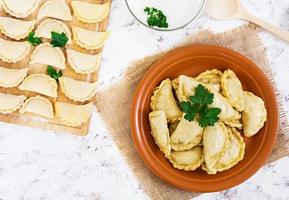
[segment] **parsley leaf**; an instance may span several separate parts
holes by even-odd
[[[189,96],[189,101],[180,103],[180,106],[182,110],[185,114],[184,118],[189,121],[193,121],[196,117],[197,118],[201,127],[212,126],[216,123],[219,119],[218,115],[220,114],[221,110],[220,108],[209,108],[208,105],[212,104],[214,99],[214,94],[209,92],[203,85],[199,84],[196,89],[195,94],[194,96]]]
[[[146,7],[144,10],[144,12],[148,15],[147,20],[147,24],[151,27],[156,27],[154,26],[161,28],[168,28],[167,18],[162,11],[157,9],[153,7]]]
[[[65,33],[62,33],[60,34],[56,32],[51,32],[51,37],[52,41],[49,43],[54,47],[65,47],[65,46],[67,43],[69,39],[68,38]]]
[[[42,43],[41,39],[39,37],[35,36],[35,32],[30,32],[28,36],[27,40],[31,45],[36,46]]]
[[[59,78],[63,75],[61,70],[59,71],[58,71],[51,66],[49,66],[48,65],[47,70],[48,75],[49,75],[56,80],[58,80],[58,78]]]

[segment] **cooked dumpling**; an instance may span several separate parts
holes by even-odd
[[[73,70],[78,73],[83,74],[87,74],[92,73],[98,70],[100,65],[101,58],[101,54],[94,55],[86,54],[76,51],[72,49],[67,49],[66,52],[67,52],[67,56],[68,62]]]
[[[71,32],[67,26],[67,25],[62,22],[58,20],[52,19],[47,19],[43,21],[42,21],[36,30],[36,36],[39,37],[50,39],[51,39],[51,32],[64,33],[69,38],[68,43],[70,43],[72,42],[71,37]]]
[[[95,4],[86,2],[78,1],[72,1],[72,3],[71,4],[75,15],[79,21],[86,23],[95,23],[100,22],[105,19],[108,15],[110,10],[110,5],[109,3],[101,4]]]
[[[13,112],[19,109],[21,109],[20,108],[24,102],[24,101],[26,98],[26,96],[22,95],[15,95],[0,93],[0,113],[4,114],[8,114]]]
[[[187,171],[193,171],[199,167],[200,167],[204,160],[203,155],[203,151],[202,147],[198,146],[186,151],[182,151],[178,152],[172,151],[169,157],[169,161],[173,164],[174,168]]]
[[[22,113],[31,113],[39,115],[50,119],[54,118],[53,106],[51,102],[47,99],[43,97],[39,96],[35,96],[28,99],[27,99],[21,108],[19,112]]]
[[[175,130],[172,134],[171,137],[171,145],[173,150],[176,151],[182,151],[190,149],[195,146],[199,144],[201,142],[203,134],[203,129],[204,128],[200,127],[199,122],[195,120],[190,122],[191,121],[186,120],[183,114],[183,116],[180,121]]]
[[[92,83],[81,81],[76,80],[71,78],[62,76],[62,77],[59,78],[59,81],[60,87],[63,93],[70,99],[74,101],[78,101],[83,102],[90,99],[95,95],[96,91],[97,82]]]
[[[93,107],[93,103],[89,103],[85,105],[77,105],[59,102],[56,102],[55,105],[55,110],[56,118],[62,123],[68,126],[70,126],[74,127],[79,126],[86,122],[87,122],[91,115]]]
[[[212,69],[214,70],[208,70],[198,75],[195,79],[199,82],[205,84],[206,84],[210,87],[216,90],[216,91],[220,91],[220,83],[222,75],[222,72],[216,69]]]
[[[32,91],[35,92],[48,96],[53,97],[57,97],[57,90],[58,88],[56,80],[47,75],[43,74],[32,74],[27,77],[26,77],[22,83],[18,88],[22,90]]]
[[[168,122],[174,122],[180,118],[182,114],[182,113],[178,106],[173,94],[171,82],[169,79],[165,79],[167,80],[162,81],[160,85],[156,88],[155,89],[153,96],[151,98],[150,106],[153,111],[158,110],[162,110],[165,112]]]
[[[27,75],[28,69],[29,68],[17,69],[12,69],[8,68],[0,67],[0,86],[3,87],[9,88],[17,86],[22,82]]]
[[[180,75],[176,80],[175,78],[172,82],[172,85],[176,93],[176,95],[178,99],[180,102],[187,101],[189,96],[193,96],[195,94],[195,90],[196,88],[200,83],[196,81],[196,80],[191,77],[186,76],[182,75]]]
[[[25,18],[34,12],[38,6],[38,0],[2,0],[2,5],[5,11],[11,15],[17,18]]]
[[[16,40],[20,40],[26,38],[29,34],[34,28],[35,24],[35,20],[29,21],[24,21],[13,18],[7,17],[0,17],[0,29],[3,34],[11,38]]]
[[[208,88],[210,92],[214,94],[214,99],[213,103],[209,105],[210,109],[212,107],[216,107],[221,109],[221,113],[219,115],[220,120],[221,120],[226,124],[233,127],[236,127],[240,129],[242,128],[242,125],[240,121],[241,117],[241,114],[235,110],[226,98],[224,97],[218,92],[212,89]]]
[[[98,32],[92,31],[77,27],[73,27],[74,40],[75,40],[77,45],[88,50],[95,50],[103,47],[106,40],[107,40],[108,36],[108,32]]]
[[[153,111],[149,114],[149,118],[151,130],[151,133],[154,138],[155,142],[163,153],[166,155],[169,155],[171,151],[170,139],[169,134],[168,126],[165,112],[160,110],[158,111]]]
[[[209,171],[213,171],[214,167],[218,160],[222,157],[225,152],[226,149],[229,144],[229,140],[228,131],[227,127],[221,122],[217,122],[213,127],[209,126],[204,129],[203,139],[204,153],[204,158],[206,166],[207,167]]]
[[[245,106],[245,99],[243,90],[242,85],[240,81],[236,75],[233,71],[228,69],[229,70],[226,70],[222,76],[221,81],[221,85],[223,94],[229,101],[233,107],[237,110],[241,112],[244,110]]]
[[[17,42],[5,40],[0,38],[0,59],[4,61],[5,62],[11,63],[15,63],[23,59],[29,54],[31,46],[28,42]]]
[[[50,17],[66,21],[70,21],[72,20],[72,16],[69,8],[65,0],[48,0],[40,7],[39,12],[37,18],[40,19],[46,17]]]
[[[30,64],[39,64],[50,65],[56,67],[60,69],[65,69],[66,67],[65,62],[65,58],[64,54],[61,50],[61,49],[57,47],[52,47],[49,43],[45,43],[37,46],[34,51],[31,58]]]
[[[244,92],[245,98],[245,108],[242,114],[243,126],[243,130],[244,134],[246,137],[250,137],[256,134],[263,127],[265,122],[267,118],[267,113],[264,102],[261,98],[257,96],[250,92]]]

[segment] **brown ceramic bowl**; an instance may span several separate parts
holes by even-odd
[[[268,80],[260,69],[251,61],[247,58],[229,49],[213,46],[204,46],[194,45],[177,49],[168,54],[162,58],[145,74],[136,91],[132,106],[131,119],[131,126],[133,139],[136,147],[139,153],[146,164],[153,172],[163,180],[179,188],[194,192],[212,192],[224,190],[230,188],[243,182],[255,173],[267,160],[273,148],[277,134],[278,122],[278,113],[276,100],[274,91]],[[150,110],[149,103],[155,87],[163,80],[167,78],[173,79],[181,75],[195,76],[204,71],[216,68],[223,71],[228,68],[233,70],[237,75],[241,81],[244,89],[252,92],[264,99],[268,114],[265,126],[260,130],[258,134],[250,138],[245,138],[246,150],[244,159],[231,169],[214,175],[209,175],[200,169],[192,172],[187,172],[175,169],[164,156],[155,143],[153,138],[150,133],[150,128],[148,116]]]

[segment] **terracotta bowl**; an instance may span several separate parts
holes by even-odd
[[[255,173],[267,160],[273,148],[277,134],[278,122],[278,112],[275,94],[273,89],[268,80],[261,70],[251,61],[247,58],[229,49],[212,46],[206,46],[194,45],[177,49],[168,54],[162,58],[147,72],[137,88],[133,102],[131,116],[131,126],[133,139],[136,147],[139,153],[146,164],[153,172],[163,180],[179,188],[194,192],[212,192],[224,190],[230,188],[243,182]],[[264,99],[268,114],[265,126],[260,130],[258,134],[250,138],[245,138],[246,150],[244,159],[231,169],[214,175],[209,175],[200,169],[191,172],[187,172],[175,169],[164,156],[160,151],[150,133],[150,129],[148,115],[150,111],[149,103],[154,89],[160,82],[166,78],[173,79],[181,75],[195,76],[204,71],[215,68],[221,70],[232,69],[237,75],[241,81],[244,89],[252,92]]]

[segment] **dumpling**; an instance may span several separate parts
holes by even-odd
[[[241,114],[234,109],[227,99],[220,94],[220,93],[213,89],[210,89],[208,86],[208,90],[212,93],[214,94],[214,98],[213,103],[208,106],[208,107],[213,108],[211,107],[216,107],[221,109],[221,113],[219,115],[219,119],[223,121],[226,124],[230,126],[239,128],[240,130],[242,127],[242,125],[240,121],[241,117]]]
[[[195,90],[196,88],[200,83],[196,81],[196,80],[191,77],[186,76],[184,75],[180,75],[176,80],[175,78],[172,82],[172,85],[176,93],[176,95],[177,97],[180,102],[187,101],[189,96],[193,96],[195,94]]]
[[[93,107],[93,103],[92,102],[84,105],[77,105],[60,102],[56,102],[55,105],[55,110],[56,118],[62,123],[68,126],[76,127],[79,126],[88,121],[91,115]]]
[[[153,96],[151,98],[150,106],[153,111],[158,110],[162,110],[165,112],[168,122],[174,122],[179,119],[182,115],[182,113],[178,106],[173,94],[171,82],[169,79],[165,79],[167,80],[162,81],[160,85],[156,88],[155,89]]]
[[[83,53],[76,51],[72,49],[67,49],[66,52],[67,52],[67,56],[68,62],[72,69],[77,73],[83,74],[87,74],[92,73],[98,70],[100,65],[101,59],[101,54],[93,55]]]
[[[54,118],[53,106],[51,102],[47,99],[43,97],[39,96],[35,96],[28,99],[27,99],[21,108],[19,112],[22,113],[31,113],[39,115],[50,119]]]
[[[195,79],[199,82],[205,84],[206,84],[210,87],[216,90],[216,91],[220,91],[220,83],[222,75],[222,72],[216,69],[212,69],[214,70],[208,70],[198,75]]]
[[[95,23],[100,22],[105,19],[108,15],[110,11],[110,3],[100,4],[95,4],[86,2],[78,1],[72,1],[72,3],[71,4],[75,15],[79,21],[86,23]]]
[[[193,171],[200,167],[204,160],[203,155],[203,148],[199,146],[198,146],[186,151],[180,151],[178,152],[172,151],[169,157],[169,161],[173,164],[174,168],[186,171]]]
[[[170,154],[171,150],[170,139],[169,135],[169,131],[167,122],[166,115],[164,111],[158,110],[160,111],[152,111],[149,115],[149,120],[151,129],[151,133],[154,138],[155,142],[158,146],[160,149],[166,156]]]
[[[19,109],[21,109],[20,108],[24,102],[26,98],[26,96],[22,95],[14,95],[2,93],[0,93],[0,113],[4,114],[8,114],[13,112]]]
[[[26,1],[20,0],[2,0],[2,6],[7,13],[17,18],[25,18],[27,17],[35,11],[38,6],[38,0],[24,0]]]
[[[64,54],[61,50],[61,49],[57,47],[52,47],[49,43],[45,43],[37,46],[32,54],[30,64],[39,64],[50,65],[58,68],[63,70],[64,69],[66,68],[65,62],[65,58]]]
[[[69,38],[68,43],[71,43],[72,41],[71,37],[71,32],[67,26],[67,25],[62,22],[58,20],[52,19],[47,19],[43,21],[42,21],[36,30],[36,32],[35,32],[37,37],[48,38],[46,39],[51,39],[51,32],[64,33]]]
[[[199,144],[201,142],[203,134],[203,129],[196,120],[192,121],[191,122],[185,119],[183,114],[183,116],[180,121],[175,130],[172,134],[171,137],[171,145],[173,150],[176,151],[182,151],[190,149],[195,146]]]
[[[8,63],[15,63],[23,59],[29,54],[31,46],[28,42],[17,42],[5,40],[0,38],[0,59]]]
[[[40,7],[37,19],[40,19],[46,17],[50,17],[58,19],[65,21],[70,21],[72,20],[72,16],[69,8],[65,0],[48,0]]]
[[[256,134],[263,127],[265,122],[267,118],[267,113],[264,102],[261,98],[257,96],[250,92],[244,92],[245,98],[245,108],[242,114],[243,126],[243,130],[244,134],[246,137],[250,137]]]
[[[90,50],[94,50],[102,48],[109,35],[108,32],[98,32],[92,31],[77,27],[73,27],[74,40],[76,41],[76,44],[85,49]]]
[[[245,99],[243,90],[242,85],[240,81],[236,75],[233,71],[228,69],[223,74],[221,80],[221,86],[223,94],[229,101],[234,108],[240,112],[241,112],[244,110],[245,106]]]
[[[204,158],[206,166],[207,167],[209,171],[213,171],[214,167],[218,160],[222,157],[225,152],[225,151],[229,144],[228,128],[221,122],[217,122],[213,127],[209,126],[204,129],[203,139],[204,153]]]
[[[24,79],[27,76],[28,68],[18,69],[12,69],[8,68],[0,67],[0,87],[10,88],[13,87],[18,86]]]
[[[57,97],[57,90],[58,88],[56,80],[47,75],[43,74],[32,74],[27,77],[24,80],[18,88],[21,90],[24,90],[36,92],[50,97]]]
[[[59,81],[60,87],[63,93],[70,99],[74,101],[78,101],[83,102],[90,99],[95,95],[97,86],[97,82],[92,83],[81,81],[76,80],[71,78],[62,76],[58,79]]]
[[[20,40],[25,38],[28,37],[29,33],[34,29],[35,24],[35,20],[29,21],[24,21],[13,18],[7,17],[0,17],[0,29],[2,33],[12,39],[16,40]]]

